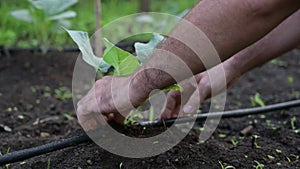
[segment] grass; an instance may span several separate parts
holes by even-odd
[[[9,1],[0,1],[0,19],[1,17],[0,23],[1,27],[0,28],[0,45],[4,45],[8,47],[14,47],[14,46],[26,48],[38,45],[38,41],[34,37],[34,31],[31,26],[27,23],[17,20],[10,16],[10,12],[17,9],[24,9],[28,8],[29,4],[27,1],[11,0]],[[102,0],[102,26],[120,17],[138,12],[139,12],[139,4],[140,0],[129,0],[125,1],[115,0]],[[93,1],[89,1],[79,0],[79,3],[73,6],[71,9],[77,11],[77,18],[71,19],[72,25],[71,29],[74,29],[86,31],[91,35],[95,30],[95,26],[94,5]],[[156,12],[160,12],[172,14],[178,14],[188,8],[192,8],[199,0],[167,0],[163,1],[151,1],[151,11]],[[71,38],[68,37],[67,33],[60,34],[56,34],[54,38],[52,43],[57,47],[64,45],[73,45]],[[122,32],[126,34],[126,31]]]

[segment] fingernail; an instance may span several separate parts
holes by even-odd
[[[192,106],[190,105],[185,105],[183,108],[184,113],[192,113],[194,110]]]

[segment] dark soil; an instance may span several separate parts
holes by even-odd
[[[182,169],[199,168],[221,168],[219,162],[226,166],[231,165],[237,168],[253,168],[257,166],[256,161],[264,164],[265,168],[288,168],[293,169],[300,168],[299,156],[300,152],[300,133],[296,134],[292,128],[291,122],[293,117],[296,117],[295,128],[300,129],[300,107],[286,110],[272,112],[265,115],[252,116],[240,118],[222,120],[218,128],[211,138],[202,144],[197,143],[201,124],[196,125],[192,131],[180,143],[170,150],[155,157],[140,159],[132,159],[122,157],[109,153],[91,142],[29,159],[22,163],[10,164],[9,168],[34,168],[38,169],[47,168],[72,168],[102,168],[106,169],[117,168],[178,168]],[[66,86],[66,93],[71,90],[71,82],[73,69],[78,53],[68,53],[52,52],[45,55],[28,52],[13,52],[11,59],[0,55],[0,151],[4,154],[9,150],[14,151],[35,146],[76,135],[81,134],[80,127],[77,123],[72,100],[68,98],[64,99],[56,96],[55,90]],[[266,105],[299,98],[300,85],[300,50],[294,50],[286,55],[251,72],[240,79],[227,95],[226,110],[253,107],[249,98],[258,92]],[[254,128],[245,136],[240,138],[240,131],[251,124]],[[146,133],[155,133],[162,130],[159,128],[149,128]],[[257,139],[258,148],[253,144],[253,134],[261,136]],[[126,130],[126,128],[118,126],[124,133],[140,132]],[[231,143],[232,138],[239,141],[236,147]],[[72,115],[74,119],[67,118],[65,114]]]

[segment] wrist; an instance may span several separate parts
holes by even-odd
[[[152,68],[150,69],[141,69],[131,76],[130,77],[130,98],[132,102],[132,103],[136,103],[133,105],[136,106],[144,102],[148,97],[151,92],[155,89],[162,89],[171,85],[175,82],[173,78],[168,74],[164,71]]]

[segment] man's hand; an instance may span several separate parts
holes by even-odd
[[[85,131],[90,131],[95,129],[101,125],[106,124],[106,121],[114,120],[115,121],[123,124],[124,119],[129,111],[133,108],[141,103],[142,98],[146,98],[146,92],[136,92],[135,88],[132,85],[131,77],[115,77],[107,76],[97,81],[90,91],[78,102],[77,109],[77,113],[78,121]]]
[[[183,113],[195,113],[198,108],[196,105],[199,105],[199,103],[194,103],[196,99],[196,101],[200,101],[200,104],[205,100],[211,97],[212,93],[212,89],[209,74],[207,71],[205,71],[194,76],[198,85],[196,86],[188,79],[183,81],[179,84],[183,89],[183,94],[175,90],[170,91],[167,95],[167,99],[165,107],[161,117],[165,119],[169,118],[173,118],[177,117],[180,111],[181,104],[183,106]],[[236,68],[234,62],[235,62],[234,57],[223,63],[213,67],[211,71],[217,71],[219,72],[223,70],[222,67],[223,66],[225,72],[226,84],[221,84],[225,81],[217,78],[217,83],[215,84],[216,88],[214,89],[216,93],[220,93],[226,88],[230,87],[240,76],[239,72]],[[198,90],[194,90],[197,88],[198,86]],[[183,103],[180,102],[183,101]],[[213,78],[215,77],[210,77]]]

